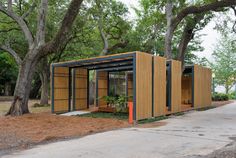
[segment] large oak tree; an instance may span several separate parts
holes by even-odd
[[[46,41],[45,37],[46,21],[47,14],[48,8],[48,0],[41,0],[40,6],[38,12],[37,26],[37,30],[35,34],[31,31],[26,22],[25,18],[31,11],[30,7],[29,11],[22,15],[21,16],[14,12],[13,5],[13,0],[8,0],[7,3],[0,2],[0,11],[10,18],[15,21],[21,30],[23,32],[28,44],[28,50],[26,54],[22,60],[17,53],[13,52],[15,51],[8,46],[7,45],[6,49],[11,49],[10,53],[15,58],[19,65],[19,72],[15,89],[14,94],[14,99],[10,108],[7,114],[16,116],[17,115],[21,115],[29,112],[28,107],[28,102],[31,84],[32,78],[34,73],[36,69],[36,65],[39,63],[42,58],[52,53],[56,53],[61,51],[67,43],[70,38],[70,33],[74,22],[80,9],[83,0],[72,0],[63,19],[62,20],[61,25],[54,37],[50,41]]]

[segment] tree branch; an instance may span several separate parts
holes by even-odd
[[[187,22],[184,28],[181,38],[178,48],[178,53],[177,60],[181,61],[182,63],[182,67],[184,67],[184,59],[187,48],[187,47],[189,43],[194,37],[194,30],[197,24],[204,18],[204,14],[198,14],[194,16],[193,20],[187,21]]]
[[[12,6],[12,0],[8,0],[8,11],[11,12],[13,11]]]
[[[124,41],[124,42],[117,43],[111,47],[107,49],[108,51],[109,52],[110,52],[118,48],[125,48],[128,44],[129,42],[128,41]]]
[[[235,32],[236,33],[236,19],[232,27],[234,33]],[[236,18],[236,7],[232,7],[234,6],[231,7],[233,10]]]
[[[45,44],[45,33],[46,17],[48,5],[48,0],[41,0],[41,5],[39,10],[38,19],[37,31],[36,36],[36,44],[37,42],[39,47],[40,46],[44,44]]]
[[[109,45],[108,44],[108,40],[104,32],[103,33],[102,23],[100,19],[99,18],[98,26],[101,38],[102,38],[103,44],[103,50],[101,55],[106,55],[108,53],[108,49]]]
[[[167,59],[171,59],[172,58],[171,45],[172,39],[174,34],[174,30],[175,30],[173,26],[172,27],[173,11],[173,5],[171,1],[172,0],[168,0],[166,6],[166,11],[165,9],[166,14],[167,24],[167,29],[165,37],[165,56]]]
[[[101,39],[102,39],[103,45],[103,49],[101,53],[100,52],[101,57],[102,55],[106,55],[108,52],[109,45],[107,37],[103,30],[103,13],[102,8],[99,1],[95,0],[95,2],[99,11],[98,16],[98,27]]]
[[[165,56],[170,59],[172,56],[172,40],[174,33],[174,32],[181,21],[187,16],[191,14],[197,14],[204,13],[208,11],[218,11],[218,9],[226,7],[228,7],[236,5],[236,0],[227,0],[215,1],[211,3],[200,6],[191,6],[187,7],[179,12],[176,17],[171,17],[172,13],[171,2],[172,4],[171,0],[168,0],[166,7],[167,26],[167,29],[165,37]],[[171,21],[170,19],[171,18]]]
[[[11,28],[4,30],[0,30],[0,33],[5,33],[13,31],[20,31],[20,29],[18,28]]]
[[[221,8],[228,7],[236,5],[236,0],[223,0],[221,1],[216,1],[212,3],[200,6],[191,6],[187,7],[178,13],[176,17],[173,20],[172,18],[172,23],[174,30],[175,30],[178,25],[187,15],[192,14],[196,14],[203,13],[209,11],[217,11],[217,9]]]
[[[59,52],[66,44],[74,22],[76,18],[78,13],[79,13],[80,7],[83,1],[84,0],[72,0],[61,24],[61,26],[59,30],[53,39],[53,40],[46,44],[47,45],[43,48],[41,49],[45,49],[41,51],[44,52],[40,55],[44,56],[47,55],[51,53]]]
[[[0,46],[0,50],[1,49],[9,53],[15,60],[18,65],[21,65],[22,61],[22,60],[18,54],[9,46],[11,45],[6,44],[8,45],[4,45]]]
[[[25,19],[27,17],[33,12],[37,5],[36,6],[35,0],[32,5],[27,12],[26,12],[20,17],[23,19]]]
[[[33,37],[29,29],[29,28],[23,19],[14,13],[12,9],[12,1],[10,0],[8,0],[8,9],[6,10],[3,5],[4,4],[0,3],[0,12],[4,13],[6,15],[12,19],[19,25],[25,36],[27,40],[30,47],[33,45]]]

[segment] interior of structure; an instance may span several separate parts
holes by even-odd
[[[124,70],[120,69],[122,70],[117,69],[119,70],[105,71],[96,71],[96,80],[95,84],[96,86],[95,91],[96,91],[94,95],[93,96],[95,101],[96,101],[94,105],[99,108],[100,111],[108,111],[113,109],[108,109],[110,108],[114,108],[108,104],[104,98],[105,96],[114,97],[125,96],[128,101],[132,101],[133,92],[132,90],[133,84],[132,80],[133,76],[131,69]]]
[[[193,72],[194,74],[193,70],[193,66],[189,67],[186,67],[184,71],[182,76],[181,87],[181,101],[182,105],[188,106],[191,107],[193,106]]]

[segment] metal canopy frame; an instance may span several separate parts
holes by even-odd
[[[58,63],[51,64],[52,72],[52,112],[54,112],[54,71],[55,67],[68,67],[69,71],[69,89],[68,110],[71,111],[71,95],[73,98],[73,111],[75,107],[75,81],[74,75],[75,77],[75,73],[74,69],[78,68],[82,68],[87,69],[87,74],[88,72],[87,79],[87,108],[89,105],[89,72],[90,70],[103,71],[111,72],[122,71],[133,71],[133,120],[136,120],[136,68],[136,52],[132,52],[130,53],[126,53],[120,54],[101,57],[85,59],[84,60],[72,61],[68,62]],[[96,85],[96,95],[98,87],[96,83]],[[98,77],[96,75],[96,81],[98,84],[97,79]],[[72,85],[72,90],[73,92],[71,94],[71,87]]]

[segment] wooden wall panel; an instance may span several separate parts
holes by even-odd
[[[203,67],[198,65],[194,65],[194,106],[195,108],[199,108],[203,107],[210,106],[212,101],[211,100],[211,89],[212,77],[212,73],[210,69],[206,68]]]
[[[199,108],[201,104],[201,87],[197,87],[200,85],[201,85],[201,78],[200,73],[201,75],[201,69],[198,65],[194,65],[194,108]]]
[[[136,120],[146,119],[147,118],[151,118],[152,116],[152,55],[144,53],[138,52],[136,54]]]
[[[181,92],[182,94],[181,103],[184,104],[192,104],[192,77],[190,76],[182,76],[182,84],[181,82],[182,90],[181,88],[182,92]]]
[[[166,111],[166,58],[155,56],[154,57],[154,77],[154,86],[153,84],[154,92],[154,107],[153,111],[154,109],[153,115],[154,113],[154,117],[164,115]]]
[[[97,97],[98,101],[98,106],[101,107],[107,107],[107,104],[105,100],[101,98],[104,96],[107,96],[108,95],[107,91],[108,93],[107,87],[108,89],[108,79],[107,81],[108,75],[107,77],[108,73],[104,71],[99,71],[97,72],[98,82],[98,99]]]
[[[74,110],[80,110],[87,109],[87,78],[88,74],[87,69],[81,68],[75,68],[74,71],[74,87],[74,93],[76,93],[72,96],[75,96],[74,101],[75,101],[74,106]]]
[[[204,106],[208,106],[212,105],[212,92],[211,94],[212,86],[212,73],[211,69],[205,68],[206,74],[205,73],[206,77],[206,82],[207,80],[205,88],[206,95],[205,93],[206,98],[205,99]]]
[[[67,112],[69,108],[68,102],[69,96],[69,76],[69,68],[65,67],[54,67],[54,74],[50,74],[54,76],[54,85],[52,85],[53,83],[51,82],[51,95],[54,95],[54,112],[57,113],[63,112]],[[53,87],[55,89],[52,91]],[[52,94],[52,93],[54,90],[54,94]]]
[[[171,112],[179,112],[181,109],[181,81],[182,75],[181,62],[173,60],[171,62]]]

